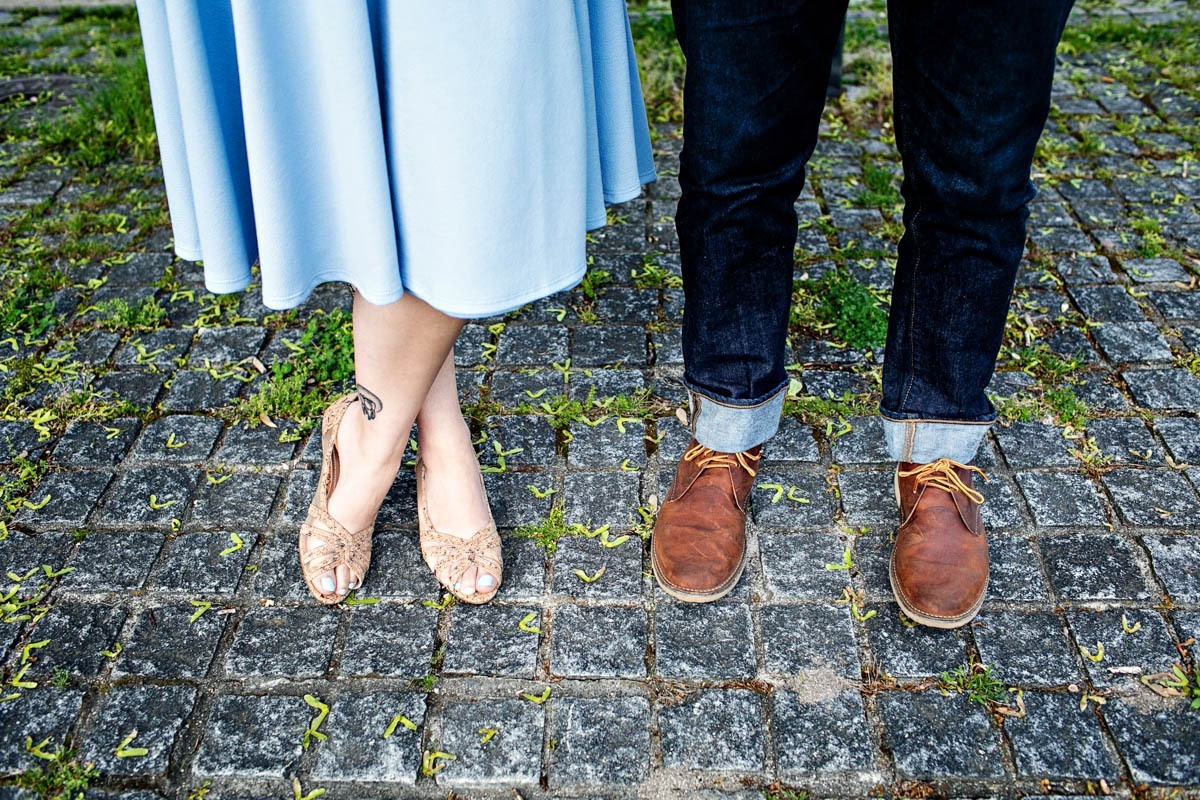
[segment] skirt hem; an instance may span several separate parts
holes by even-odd
[[[657,181],[656,171],[650,170],[648,180],[646,172],[639,175],[639,183],[636,187],[604,193],[605,206],[618,204],[632,200],[643,194],[645,185]],[[603,217],[599,217],[587,219],[585,225],[587,232],[607,226],[607,212]]]
[[[405,290],[447,316],[463,319],[479,319],[504,314],[518,309],[527,304],[573,287],[581,281],[586,273],[586,263],[581,266],[566,279],[552,282],[508,298],[504,298],[486,306],[476,305],[463,306],[450,303],[442,303],[419,287],[406,286]]]
[[[201,249],[199,246],[192,248],[175,245],[174,252],[177,257],[186,261],[197,262],[202,260]]]
[[[280,311],[289,310],[297,307],[307,300],[319,285],[327,283],[346,283],[355,288],[367,302],[377,306],[388,305],[401,299],[405,293],[410,293],[447,316],[464,319],[476,319],[503,314],[520,308],[529,303],[575,286],[581,281],[586,272],[585,264],[566,278],[502,299],[490,304],[461,305],[453,303],[442,303],[431,293],[427,293],[420,287],[404,287],[398,292],[393,290],[377,294],[369,289],[365,291],[354,283],[345,272],[325,273],[317,276],[303,289],[281,297],[262,295],[263,304],[270,309]],[[246,290],[251,282],[250,276],[241,280],[210,284],[206,282],[206,288],[214,293],[223,294]]]

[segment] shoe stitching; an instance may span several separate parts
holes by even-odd
[[[681,586],[663,576],[658,568],[659,564],[659,559],[656,551],[652,549],[652,567],[656,580],[672,589],[698,597],[708,597],[728,589],[741,575],[745,568],[746,552],[744,547],[737,568],[726,580],[716,587],[708,591],[699,591]]]
[[[917,610],[915,602],[908,597],[902,586],[902,582],[897,577],[895,571],[895,555],[894,550],[889,561],[889,572],[892,579],[893,587],[897,594],[897,600],[911,608],[919,616],[946,621],[959,621],[970,617],[979,610],[985,597],[989,579],[985,579],[983,589],[976,600],[968,610],[962,614],[956,616],[942,615]]]

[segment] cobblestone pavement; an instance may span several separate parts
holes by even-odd
[[[897,160],[886,122],[886,41],[878,3],[855,3],[848,33],[848,96],[828,114],[800,211],[792,397],[753,491],[749,569],[734,593],[709,607],[677,604],[654,587],[643,535],[688,435],[678,416],[682,295],[673,225],[679,140],[675,122],[659,125],[656,145],[662,177],[645,198],[612,210],[610,226],[591,237],[592,272],[582,288],[466,328],[456,355],[506,553],[506,579],[495,603],[480,608],[446,604],[417,553],[411,471],[403,470],[381,515],[367,590],[339,610],[316,607],[300,582],[295,538],[319,468],[314,415],[348,375],[347,290],[325,286],[297,313],[269,314],[254,291],[218,299],[203,292],[198,266],[172,259],[163,193],[144,114],[102,113],[81,130],[54,121],[87,117],[87,89],[108,75],[120,91],[121,59],[138,48],[131,14],[0,15],[0,444],[7,453],[0,471],[0,599],[0,799],[74,775],[93,798],[438,797],[502,798],[1011,797],[1029,795],[1198,796],[1200,716],[1180,694],[1197,688],[1195,637],[1200,636],[1200,495],[1200,247],[1200,169],[1196,166],[1200,8],[1193,1],[1078,8],[1064,43],[1051,120],[1039,153],[1028,248],[994,391],[1003,416],[982,450],[994,575],[979,620],[956,633],[915,628],[897,612],[884,572],[896,516],[876,418],[880,327],[898,228]],[[651,71],[664,21],[654,3],[634,24]]]

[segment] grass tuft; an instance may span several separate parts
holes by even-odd
[[[874,415],[878,410],[878,398],[869,393],[856,394],[851,392],[845,392],[839,397],[822,397],[790,394],[785,398],[783,412],[784,416],[793,416],[810,425],[823,425],[832,420]]]
[[[122,298],[115,298],[96,305],[98,327],[119,332],[150,332],[162,327],[167,315],[161,304],[154,297],[147,297],[134,306]]]
[[[1001,703],[1005,698],[1006,690],[1002,681],[991,673],[990,666],[974,662],[968,665],[959,666],[953,672],[942,672],[941,688],[943,692],[954,691],[967,693],[969,701],[978,703],[987,707]]]
[[[868,162],[863,165],[864,186],[855,199],[858,205],[866,207],[878,207],[891,212],[900,204],[901,198],[894,175],[888,167]]]
[[[537,522],[521,526],[514,531],[514,536],[531,540],[550,554],[556,553],[558,542],[562,537],[572,535],[593,537],[607,531],[608,525],[594,530],[585,525],[577,523],[569,524],[565,522],[565,513],[561,502],[555,502],[546,518]]]
[[[1043,342],[1029,346],[1007,347],[1002,351],[1004,359],[1009,366],[1016,366],[1036,380],[1035,384],[1010,397],[997,399],[997,409],[1001,418],[1009,421],[1028,422],[1051,416],[1061,424],[1076,430],[1083,430],[1091,415],[1090,407],[1074,392],[1082,362],[1077,358],[1064,358],[1051,350]]]
[[[0,461],[0,522],[10,519],[24,504],[30,493],[48,471],[48,464],[44,461],[33,461],[22,455],[0,454],[4,456]]]
[[[529,539],[549,553],[555,553],[559,539],[571,533],[571,529],[565,522],[562,504],[555,502],[545,520],[521,526],[514,531],[514,537]]]
[[[61,154],[67,163],[88,167],[99,167],[124,157],[130,157],[137,161],[148,162],[157,159],[157,143],[144,56],[139,53],[113,63],[105,79],[94,92],[84,97],[76,107],[61,117],[46,124],[40,135],[41,142],[49,151]]]
[[[648,118],[652,123],[681,122],[683,114],[683,83],[685,68],[685,60],[676,40],[673,19],[669,14],[646,14],[631,18],[631,27],[636,51],[639,57],[639,69]]]
[[[807,791],[799,789],[777,782],[761,789],[763,800],[808,800],[809,795]]]
[[[17,787],[24,790],[39,800],[82,800],[93,779],[99,778],[99,772],[91,762],[80,763],[74,759],[74,753],[60,746],[46,756],[42,756],[43,760],[42,764],[17,774],[14,782]]]
[[[336,393],[347,390],[354,373],[352,320],[349,312],[337,309],[330,312],[318,312],[309,321],[299,341],[294,357],[279,360],[272,364],[269,377],[264,380],[254,394],[239,404],[252,423],[263,417],[297,420],[301,432],[311,430]]]
[[[815,280],[800,280],[795,285],[791,323],[793,328],[808,329],[824,338],[832,338],[858,350],[866,350],[880,347],[885,343],[887,332],[887,314],[878,298],[870,288],[842,269],[836,269]]]

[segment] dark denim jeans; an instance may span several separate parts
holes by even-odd
[[[992,375],[1024,241],[1027,204],[1034,194],[1029,175],[1035,146],[1047,116],[1057,46],[1072,0],[1014,0],[1002,3],[973,0],[890,1],[888,10],[894,74],[895,134],[904,169],[904,233],[900,243],[885,356],[881,413],[902,427],[887,432],[896,459],[927,461],[934,451],[968,462],[995,412],[984,391]],[[680,202],[677,215],[686,299],[683,336],[686,382],[695,400],[697,439],[718,450],[737,451],[762,442],[774,432],[788,379],[784,363],[797,225],[794,208],[817,137],[832,57],[847,2],[806,0],[672,0],[676,28],[687,62]]]

